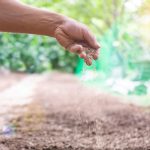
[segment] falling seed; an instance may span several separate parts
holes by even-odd
[[[92,56],[95,51],[94,49],[89,49],[86,51],[85,52],[87,56],[87,58],[91,59],[92,61],[93,60],[93,71],[96,72],[97,68],[96,70],[96,61],[94,60],[93,59],[93,56]],[[87,71],[87,67],[85,63],[83,65],[82,75],[81,80],[83,81],[87,81],[89,76]],[[94,78],[96,76],[95,74]]]

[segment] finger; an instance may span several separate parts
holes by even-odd
[[[85,63],[89,66],[92,65],[92,59],[91,59],[87,57],[84,59]]]
[[[76,44],[74,44],[68,47],[70,51],[74,53],[81,54],[83,50],[83,49],[82,45]]]
[[[81,52],[83,53],[79,54],[80,58],[86,59],[86,57],[87,57],[85,52]]]
[[[79,56],[84,59],[87,57],[87,53],[85,52],[89,49],[87,47],[83,47],[83,51],[82,52]]]
[[[97,50],[95,50],[93,54],[92,52],[92,58],[95,60],[97,60],[99,55],[99,51]]]
[[[95,37],[88,29],[84,29],[83,33],[84,35],[84,39],[88,44],[91,48],[96,49],[96,50],[100,48],[100,46]]]

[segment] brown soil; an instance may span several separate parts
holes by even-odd
[[[11,120],[11,122],[16,128],[16,134],[10,137],[2,136],[0,138],[0,150],[123,150],[146,150],[150,149],[150,109],[141,108],[136,106],[121,103],[118,97],[103,93],[89,87],[85,87],[72,75],[53,73],[54,74],[42,76],[43,79],[37,87],[36,92],[33,98],[34,100],[27,108],[26,113],[20,113],[20,116]]]
[[[5,89],[5,88],[9,87],[17,82],[25,77],[26,75],[22,73],[11,73],[8,71],[7,70],[3,71],[0,70],[0,91]]]

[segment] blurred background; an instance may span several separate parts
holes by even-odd
[[[118,93],[125,96],[136,97],[137,102],[143,105],[150,105],[150,99],[149,97],[150,93],[150,28],[150,0],[84,0],[21,0],[26,3],[35,6],[58,12],[73,18],[88,25],[90,29],[94,32],[101,46],[100,58],[96,61],[95,61],[91,67],[87,67],[82,60],[75,55],[63,50],[63,48],[57,43],[55,39],[45,36],[21,34],[0,33],[0,66],[1,70],[6,69],[15,72],[35,73],[39,73],[56,70],[72,73],[76,75],[86,83],[91,86],[94,86],[110,92]]]

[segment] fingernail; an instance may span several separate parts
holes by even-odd
[[[100,44],[96,42],[95,45],[97,50],[98,49],[100,48]]]
[[[101,48],[100,47],[100,44],[97,44],[97,49]]]
[[[79,58],[85,58],[87,56],[82,53],[78,55],[81,57]]]
[[[87,65],[90,66],[92,65],[92,62],[88,62]]]
[[[85,60],[85,61],[88,66],[92,65],[92,60]]]
[[[93,59],[96,60],[98,59],[98,56],[93,56]]]

